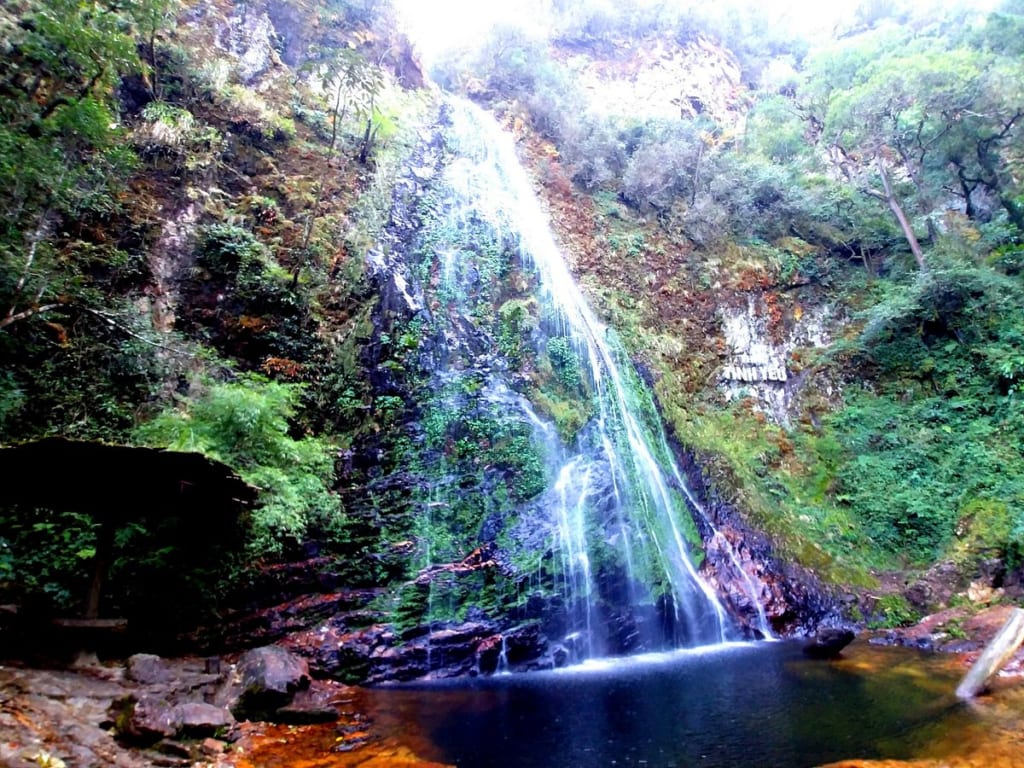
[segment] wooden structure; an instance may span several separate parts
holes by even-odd
[[[126,524],[173,520],[177,521],[175,546],[187,547],[201,540],[226,540],[237,537],[240,517],[257,500],[258,490],[244,482],[230,467],[199,454],[53,438],[0,449],[0,506],[16,509],[19,515],[36,515],[40,509],[86,513],[99,525],[95,554],[92,561],[92,577],[84,607],[84,619],[99,623],[101,590],[114,552],[115,532]]]

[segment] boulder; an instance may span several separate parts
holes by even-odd
[[[266,646],[248,651],[237,662],[236,671],[240,692],[230,708],[237,719],[273,720],[273,713],[290,703],[297,692],[308,687],[310,682],[308,665],[304,659],[279,646]]]
[[[852,630],[839,628],[826,628],[821,630],[804,646],[803,651],[806,656],[816,659],[829,659],[838,657],[843,649],[853,641],[855,634]]]
[[[114,703],[115,728],[120,739],[130,743],[150,745],[163,740],[178,738],[198,738],[222,733],[234,725],[236,721],[227,710],[207,703],[196,701],[183,701],[175,703],[162,697],[145,695],[136,700],[132,696]]]
[[[235,719],[227,710],[208,703],[193,701],[189,701],[178,704],[171,709],[170,715],[171,723],[175,728],[175,735],[180,737],[197,738],[211,736],[223,733],[235,724]]]
[[[173,722],[172,713],[173,705],[161,698],[153,696],[143,696],[138,699],[130,696],[114,702],[111,713],[118,737],[127,742],[139,744],[151,744],[174,736],[177,730]]]
[[[166,661],[157,655],[140,653],[130,656],[126,663],[126,672],[128,679],[144,685],[164,684],[173,680],[170,668]]]

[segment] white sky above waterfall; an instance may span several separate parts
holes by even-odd
[[[512,24],[542,32],[548,27],[548,8],[551,0],[395,0],[409,35],[428,64],[444,50],[471,46],[482,39],[491,26],[497,24]],[[840,21],[851,16],[862,0],[714,0],[719,9],[756,7],[769,9],[781,28],[792,30],[794,36],[828,35]],[[913,6],[930,7],[965,4],[979,9],[995,7],[999,0],[908,0]],[[706,0],[632,0],[638,6],[653,5],[687,7]],[[630,0],[591,0],[591,5],[618,7]]]

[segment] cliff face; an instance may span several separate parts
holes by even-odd
[[[405,146],[394,121],[401,113],[412,127],[427,98],[416,95],[423,78],[412,52],[389,20],[364,7],[342,3],[318,9],[299,2],[232,3],[198,2],[161,10],[162,15],[137,20],[119,6],[96,18],[88,8],[25,3],[4,36],[5,122],[0,167],[18,181],[4,188],[0,204],[9,215],[2,237],[0,356],[0,440],[12,443],[50,434],[123,443],[175,444],[177,437],[142,434],[158,415],[184,418],[190,434],[179,447],[225,458],[239,471],[262,471],[263,502],[251,517],[267,515],[269,497],[288,487],[261,551],[249,548],[187,574],[193,588],[182,624],[194,623],[216,603],[238,610],[251,598],[239,574],[255,575],[261,556],[298,557],[332,539],[331,578],[365,569],[365,561],[338,557],[341,521],[337,497],[329,494],[335,467],[329,441],[350,442],[354,433],[375,428],[366,375],[358,357],[372,330],[368,318],[377,297],[364,276],[364,255],[391,190],[387,162]],[[33,529],[6,498],[0,520],[4,550],[0,590],[27,613],[72,613],[96,535],[88,516],[55,509]],[[133,613],[146,599],[133,591],[131,574],[139,569],[156,578],[165,563],[160,525],[117,530],[115,562],[103,602],[114,615]],[[213,417],[192,410],[226,388],[242,397]],[[312,492],[334,511],[314,529],[286,527],[309,517]],[[262,424],[292,447],[272,460],[270,445],[254,437]],[[50,49],[66,56],[33,80]],[[357,540],[344,553],[354,555],[363,532],[353,522],[344,537]],[[263,455],[253,460],[228,456],[248,444]],[[262,582],[269,590],[254,602],[275,601],[273,573]],[[93,41],[85,59],[75,59],[78,39]],[[208,427],[218,434],[219,449],[198,435]],[[93,79],[88,69],[94,58],[107,66]],[[56,564],[42,575],[36,565],[43,560]],[[81,87],[77,101],[59,90]],[[306,460],[317,469],[295,471]],[[268,475],[266,461],[281,459]]]
[[[690,119],[704,115],[720,125],[741,131],[748,102],[748,92],[743,84],[740,64],[731,52],[702,35],[682,44],[667,36],[663,35],[641,39],[613,39],[595,45],[556,43],[552,55],[565,66],[584,94],[591,109],[605,116],[643,121],[649,119]]]

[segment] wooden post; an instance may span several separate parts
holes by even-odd
[[[986,647],[978,659],[965,676],[956,690],[957,697],[963,699],[973,698],[986,689],[989,683],[1009,660],[1024,641],[1024,610],[1015,607],[1004,625]]]

